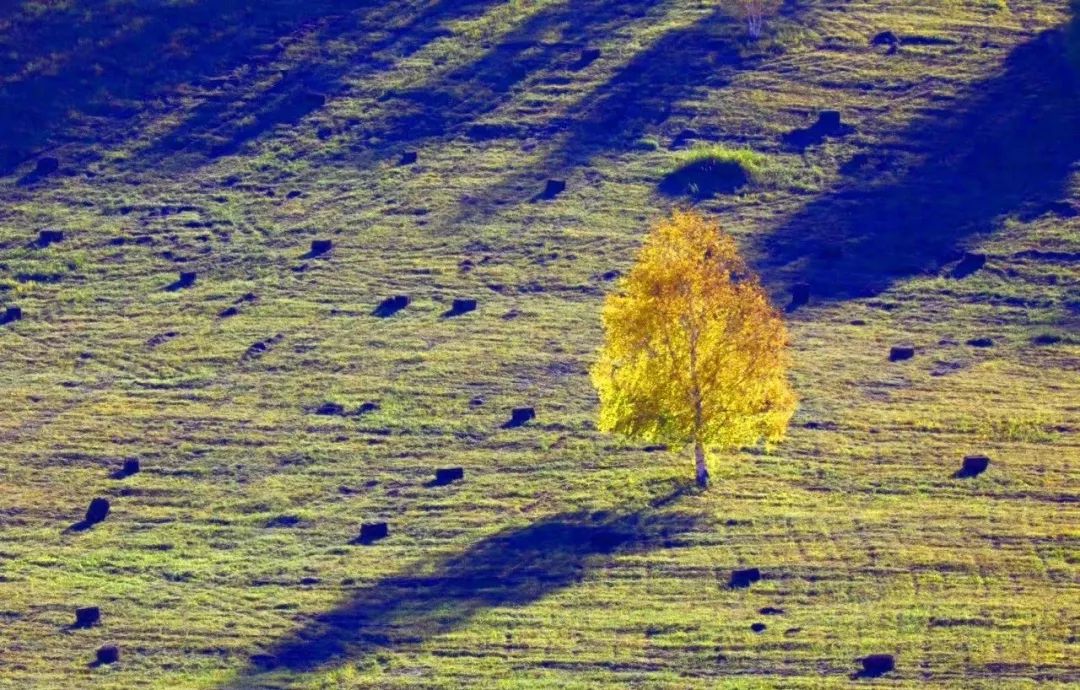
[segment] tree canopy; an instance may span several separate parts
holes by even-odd
[[[758,278],[740,255],[734,238],[696,212],[677,211],[650,231],[632,269],[616,284],[616,291],[608,297],[602,313],[606,339],[591,373],[601,401],[599,428],[638,440],[678,447],[694,444],[699,484],[708,485],[704,453],[705,448],[732,449],[781,439],[797,404],[787,378],[789,335],[779,312],[772,306]]]

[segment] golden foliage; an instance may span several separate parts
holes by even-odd
[[[683,446],[735,448],[781,439],[793,413],[797,402],[787,380],[789,336],[779,313],[770,303],[758,279],[739,254],[734,239],[697,213],[678,211],[649,232],[635,264],[606,301],[603,312],[606,339],[591,375],[601,401],[599,428],[647,442]]]

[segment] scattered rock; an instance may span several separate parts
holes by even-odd
[[[791,287],[791,301],[784,310],[789,313],[805,305],[809,302],[810,292],[810,286],[805,283],[796,284]]]
[[[293,527],[300,523],[300,517],[293,515],[283,515],[272,518],[265,525],[266,528],[282,528]]]
[[[172,331],[162,333],[151,337],[146,343],[146,347],[153,349],[176,337],[179,333]]]
[[[469,402],[470,407],[478,407],[484,405],[485,401],[482,397],[473,397]]]
[[[877,34],[871,39],[870,44],[874,46],[898,46],[900,42],[899,38],[894,32],[886,30]]]
[[[474,311],[477,307],[477,300],[473,299],[454,299],[451,308],[443,314],[443,317],[449,318],[465,314]]]
[[[107,665],[115,663],[119,661],[120,655],[118,647],[111,645],[101,647],[97,651],[95,665]]]
[[[985,337],[977,338],[970,339],[965,343],[969,346],[979,348],[988,348],[993,346],[994,342],[991,338]]]
[[[965,253],[960,261],[951,271],[951,276],[955,279],[962,279],[967,277],[979,270],[986,264],[987,258],[985,254],[969,253]]]
[[[512,410],[511,418],[503,426],[503,428],[515,428],[520,427],[535,418],[535,410],[531,407],[517,408]]]
[[[110,504],[108,500],[103,498],[96,498],[91,501],[85,516],[84,522],[89,525],[93,525],[104,521],[110,510]]]
[[[378,523],[368,523],[362,524],[360,533],[358,537],[355,541],[360,544],[370,544],[387,537],[389,533],[388,528],[388,524],[384,522]]]
[[[1060,343],[1062,340],[1061,336],[1054,334],[1042,334],[1032,339],[1032,343],[1036,345],[1052,345]],[[0,319],[0,323],[2,323],[2,319]]]
[[[801,150],[813,145],[820,143],[829,137],[843,137],[853,132],[855,128],[842,122],[841,112],[834,110],[824,110],[819,112],[818,119],[812,126],[793,130],[783,137],[783,141],[788,145]]]
[[[913,358],[915,354],[915,348],[912,346],[895,346],[890,349],[889,360],[891,362],[905,361]]]
[[[583,50],[580,55],[579,59],[570,66],[570,69],[574,71],[579,71],[587,67],[598,59],[602,54],[601,49],[589,48]]]
[[[973,455],[964,457],[961,469],[954,474],[954,478],[970,478],[978,476],[987,470],[990,463],[990,458],[982,455]]]
[[[313,412],[317,415],[332,416],[340,416],[345,414],[345,409],[343,405],[331,402],[324,402]]]
[[[407,151],[401,154],[399,161],[399,165],[405,166],[415,164],[418,160],[418,152],[414,151]]]
[[[64,241],[64,232],[59,230],[54,230],[46,229],[39,232],[38,238],[35,244],[38,248],[45,248],[54,243],[58,243]]]
[[[694,129],[684,129],[677,134],[673,139],[671,145],[671,149],[683,148],[686,144],[701,137]]]
[[[309,253],[306,258],[311,258],[325,254],[331,251],[333,244],[332,240],[312,240]]]
[[[75,622],[73,625],[74,628],[89,628],[100,622],[100,610],[98,606],[77,608],[75,611]]]
[[[379,405],[374,402],[365,402],[358,407],[356,414],[358,415],[362,415],[379,410]]]
[[[290,190],[286,195],[286,199],[291,200],[302,196],[302,192],[298,190]]]
[[[1053,202],[1046,204],[1045,211],[1064,219],[1074,218],[1080,215],[1080,208],[1069,202],[1061,201]]]
[[[239,309],[235,306],[231,306],[224,309],[218,314],[219,318],[229,318],[235,316],[239,314]]]
[[[858,675],[862,677],[877,678],[895,669],[895,660],[892,655],[884,654],[874,654],[863,658],[861,661],[863,669]]]
[[[460,467],[442,468],[436,470],[434,483],[437,485],[444,485],[452,483],[456,481],[463,480],[464,476],[464,469]]]
[[[400,311],[409,305],[411,299],[407,296],[400,295],[384,299],[372,312],[375,317],[386,318],[392,316]]]
[[[180,272],[178,280],[166,287],[166,291],[176,291],[190,287],[195,284],[197,277],[197,272],[191,271],[187,272]]]
[[[761,574],[759,568],[743,569],[733,570],[730,577],[729,584],[730,588],[747,588],[753,583],[758,582],[761,578]]]
[[[130,458],[125,460],[121,468],[115,471],[111,476],[115,479],[123,479],[138,473],[140,470],[140,462],[138,459]]]
[[[752,631],[759,634],[765,631],[767,628],[766,624],[759,622],[754,622],[750,627]]]
[[[534,201],[553,199],[560,194],[566,189],[566,182],[561,180],[549,179],[546,184],[545,189],[532,200]]]
[[[784,609],[773,607],[765,607],[759,610],[760,615],[781,615],[785,613]]]
[[[250,346],[241,357],[241,361],[247,361],[259,358],[285,337],[281,334],[277,334],[264,341],[258,341]]]
[[[7,308],[0,316],[0,325],[8,324],[22,319],[23,315],[22,309],[20,307],[12,306]]]
[[[33,174],[38,177],[43,177],[51,174],[55,172],[59,169],[59,160],[54,157],[45,156],[38,160]]]

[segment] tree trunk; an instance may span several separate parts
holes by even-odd
[[[700,441],[695,441],[694,452],[695,452],[696,474],[697,485],[703,489],[707,489],[709,482],[709,474],[707,469],[704,450]]]

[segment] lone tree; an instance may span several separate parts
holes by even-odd
[[[763,31],[766,19],[776,14],[782,4],[782,0],[721,0],[721,6],[727,11],[747,21],[748,32],[753,39],[759,38]]]
[[[781,439],[796,407],[796,398],[787,380],[789,335],[779,313],[770,303],[757,277],[739,255],[734,239],[697,213],[678,211],[650,231],[633,267],[606,301],[603,312],[606,339],[591,373],[601,402],[599,428],[645,442],[681,447],[693,444],[698,486],[709,486],[705,448],[733,449]]]

